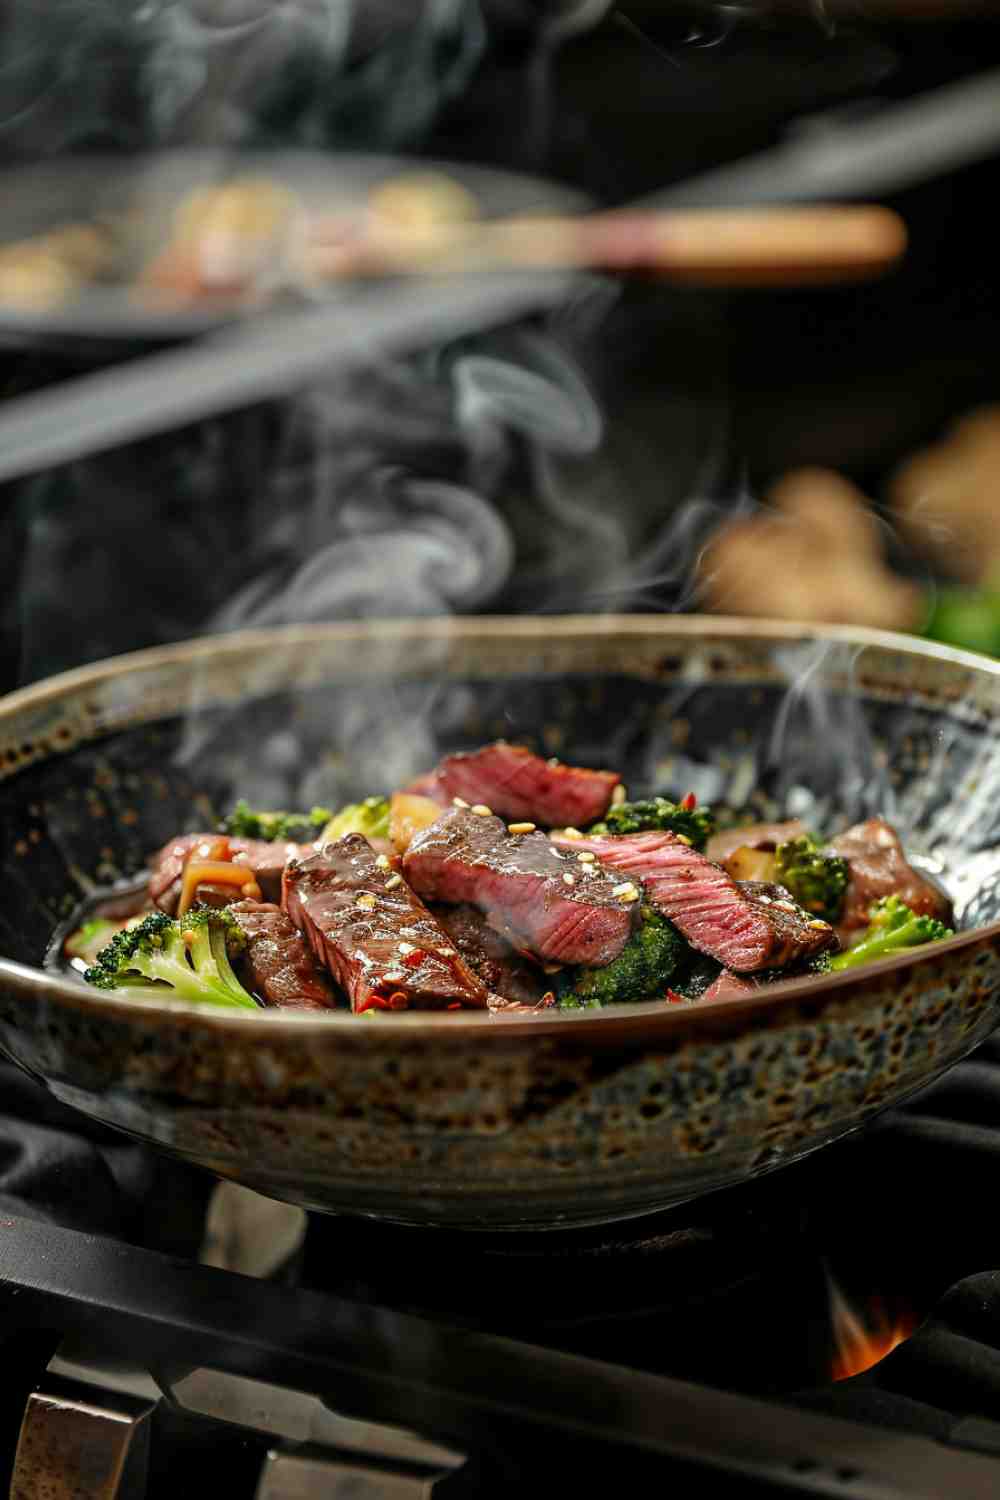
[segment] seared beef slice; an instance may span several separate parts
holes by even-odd
[[[553,840],[566,850],[593,852],[610,873],[642,883],[650,903],[673,923],[694,947],[718,960],[735,972],[752,972],[800,961],[834,943],[833,928],[801,910],[781,887],[740,886],[722,869],[670,831],[652,831],[626,835]],[[781,905],[769,892],[778,892]]]
[[[946,897],[907,862],[900,839],[894,828],[881,818],[872,818],[847,830],[832,841],[831,848],[849,862],[849,881],[839,929],[847,936],[868,925],[870,906],[879,899],[896,893],[915,913],[935,917],[949,925],[952,920],[951,904]]]
[[[382,864],[362,835],[350,834],[301,861],[292,861],[285,869],[282,904],[294,924],[303,932],[315,954],[346,991],[356,1013],[369,1009],[442,1008],[458,1005],[486,1007],[488,991],[460,956],[450,938],[402,877],[392,870],[384,856]]]
[[[620,954],[632,930],[637,900],[626,892],[614,893],[618,883],[595,862],[585,868],[572,856],[562,855],[542,833],[511,834],[501,819],[455,807],[414,837],[402,863],[407,878],[425,899],[456,904],[468,902],[482,910],[492,926],[539,959],[563,963],[606,964]]]
[[[587,824],[604,816],[620,778],[617,773],[570,766],[538,756],[526,748],[499,741],[471,753],[457,754],[445,758],[431,777],[420,779],[423,793],[447,804],[456,796],[474,805],[485,805],[506,819],[534,821],[547,826]]]
[[[243,900],[229,908],[247,939],[246,951],[240,961],[245,983],[268,1007],[319,1010],[334,1008],[337,1003],[332,983],[326,973],[320,968],[299,931],[279,906]]]
[[[544,972],[534,963],[517,952],[507,939],[490,927],[484,915],[475,907],[467,903],[455,906],[437,905],[433,908],[434,915],[449,935],[462,957],[488,988],[492,995],[529,1005],[537,1003],[551,986]]]
[[[755,993],[760,986],[758,982],[744,976],[738,975],[724,968],[701,997],[702,1002],[711,1002],[726,999],[740,998]]]

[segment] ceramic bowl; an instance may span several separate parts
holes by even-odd
[[[941,647],[874,632],[692,617],[485,619],[334,625],[229,635],[131,655],[42,682],[0,702],[0,953],[0,1047],[62,1100],[93,1117],[264,1193],[314,1209],[422,1224],[498,1229],[606,1222],[659,1209],[787,1163],[849,1132],[936,1077],[986,1037],[1000,1017],[1000,665]],[[260,806],[306,806],[388,788],[433,763],[439,752],[502,736],[581,763],[622,768],[631,790],[663,788],[727,806],[800,816],[826,830],[878,811],[897,824],[917,862],[952,892],[960,930],[953,939],[894,960],[819,980],[787,981],[753,996],[710,1004],[648,1004],[582,1014],[390,1014],[369,1022],[348,1014],[235,1013],[163,1000],[115,998],[42,966],[54,931],[92,892],[141,870],[146,855],[179,830],[203,827],[240,794]]]

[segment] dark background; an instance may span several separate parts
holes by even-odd
[[[750,8],[625,5],[551,54],[539,46],[539,8],[497,0],[485,7],[454,5],[450,24],[429,36],[400,23],[398,6],[363,7],[349,54],[334,67],[291,28],[216,68],[240,104],[234,144],[386,148],[497,164],[552,175],[613,204],[768,146],[801,118],[909,96],[998,62],[1000,25],[987,17],[921,21],[762,14]],[[998,396],[1000,292],[990,221],[997,180],[996,159],[945,176],[891,199],[910,227],[911,249],[901,271],[869,286],[708,294],[630,282],[576,353],[609,419],[604,459],[635,567],[685,502],[707,497],[720,511],[760,494],[770,479],[796,464],[821,463],[849,472],[877,502],[894,464],[968,409]],[[197,633],[256,569],[254,501],[282,458],[286,411],[277,405],[242,413],[1,489],[0,686],[9,687],[90,658]],[[130,150],[182,142],[218,123],[162,83],[164,50],[140,26],[123,24],[136,6],[61,2],[40,15],[29,5],[0,8],[0,83],[7,83],[0,158],[6,164],[68,150]],[[24,341],[0,347],[0,394],[26,392],[140,349]],[[477,608],[609,607],[592,575],[548,589],[543,566]],[[511,521],[521,554],[537,549],[537,514],[516,477],[490,497]],[[687,606],[690,557],[680,556],[655,588],[615,597],[615,605]],[[385,459],[447,478],[447,454],[402,454],[383,424]],[[230,9],[255,10],[251,0],[229,0]],[[213,0],[179,9],[211,12]]]

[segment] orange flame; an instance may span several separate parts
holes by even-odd
[[[845,1380],[872,1368],[915,1331],[918,1321],[915,1314],[905,1309],[891,1316],[879,1296],[870,1298],[863,1312],[851,1304],[827,1271],[834,1352],[831,1368],[831,1378],[835,1381]]]

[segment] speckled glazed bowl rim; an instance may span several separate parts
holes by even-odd
[[[866,628],[735,617],[684,615],[490,617],[350,622],[236,632],[128,653],[59,674],[0,698],[0,722],[106,682],[161,667],[297,647],[319,643],[348,646],[361,641],[385,643],[489,641],[545,637],[565,643],[600,638],[683,638],[708,644],[738,639],[767,643],[825,643],[882,649],[921,662],[933,661],[982,679],[994,678],[1000,703],[1000,661],[913,637]],[[926,964],[1000,936],[1000,920],[963,932],[932,947],[866,965],[864,970],[774,983],[756,994],[717,1001],[708,1006],[635,1004],[616,1007],[613,1015],[539,1012],[527,1016],[481,1012],[395,1014],[372,1025],[347,1012],[231,1011],[166,999],[120,998],[0,956],[0,984],[27,996],[96,1015],[133,1017],[212,1030],[266,1026],[270,1036],[348,1033],[356,1044],[366,1034],[384,1046],[390,1029],[412,1041],[416,1032],[441,1041],[498,1026],[504,1035],[572,1033],[592,1041],[638,1035],[668,1034],[701,1021],[713,1029],[724,1017],[733,1024],[795,1001],[819,1011],[858,984],[862,971],[866,983],[897,971],[902,976]]]

